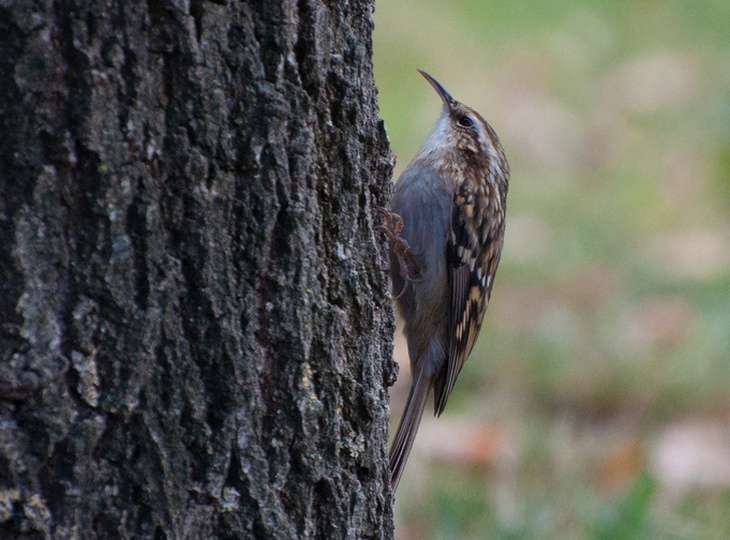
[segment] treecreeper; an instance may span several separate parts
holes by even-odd
[[[440,417],[462,369],[473,348],[489,303],[502,250],[505,228],[506,199],[510,172],[504,151],[495,131],[478,112],[457,100],[432,76],[419,70],[441,98],[443,105],[441,114],[431,134],[396,183],[389,210],[383,210],[383,227],[391,243],[391,276],[396,304],[404,323],[412,378],[409,394],[389,455],[392,490],[397,487],[415,439],[430,390],[434,391],[434,414]]]

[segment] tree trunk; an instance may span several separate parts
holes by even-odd
[[[392,516],[386,457],[387,391],[395,372],[391,357],[393,323],[383,241],[375,208],[386,204],[392,162],[378,110],[371,63],[372,0],[317,1],[93,0],[7,0],[0,2],[0,514],[0,538],[144,538],[165,539],[250,538],[392,538]]]

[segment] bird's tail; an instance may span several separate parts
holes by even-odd
[[[419,427],[426,402],[431,384],[431,377],[426,376],[423,369],[419,369],[411,386],[406,405],[390,450],[389,459],[392,490],[395,492],[406,463]]]

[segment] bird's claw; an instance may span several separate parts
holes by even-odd
[[[391,244],[391,250],[398,262],[401,276],[405,281],[414,281],[418,280],[422,277],[420,268],[415,255],[407,242],[400,234],[404,227],[403,218],[398,214],[390,211],[384,208],[377,209],[383,218],[383,223],[379,228],[385,233]]]

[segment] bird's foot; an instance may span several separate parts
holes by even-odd
[[[413,281],[420,279],[422,277],[420,268],[415,255],[406,240],[400,236],[404,226],[403,220],[401,216],[384,208],[379,208],[379,212],[383,218],[383,222],[380,228],[386,235],[391,245],[391,251],[398,261],[400,273],[404,280]]]

